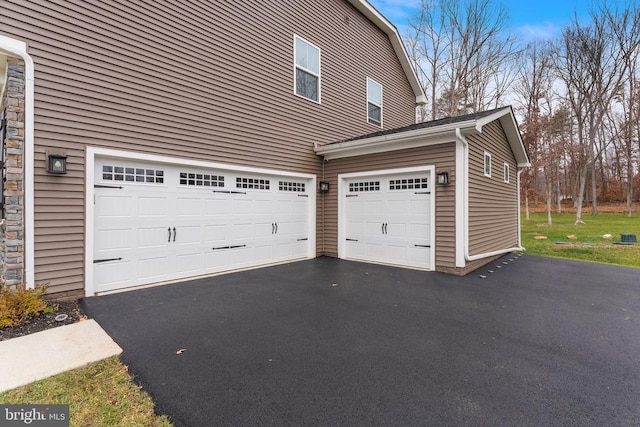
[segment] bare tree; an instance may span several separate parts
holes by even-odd
[[[469,112],[480,111],[499,103],[507,91],[513,79],[510,59],[516,52],[515,38],[509,34],[505,35],[508,18],[507,9],[493,0],[423,0],[421,12],[410,22],[411,32],[407,38],[409,55],[430,98],[430,114],[432,119],[442,116],[454,116]]]
[[[582,207],[588,177],[591,176],[592,198],[592,214],[598,214],[595,172],[595,153],[597,136],[604,118],[626,75],[626,67],[619,48],[615,28],[619,23],[618,19],[609,19],[605,14],[592,11],[590,23],[583,26],[575,16],[570,25],[563,29],[556,56],[556,68],[567,89],[567,98],[577,122],[578,145],[580,149],[578,176],[579,187],[577,196],[576,223],[582,223]]]
[[[638,125],[640,118],[640,88],[638,88],[638,63],[640,59],[640,7],[635,1],[624,5],[622,10],[610,8],[606,6],[601,7],[601,12],[610,25],[614,32],[622,58],[626,72],[624,85],[619,92],[618,100],[623,109],[624,119],[620,136],[623,153],[625,157],[624,162],[626,167],[625,186],[627,215],[631,216],[633,212],[633,182],[636,151],[634,140],[640,140]]]
[[[533,166],[524,172],[522,183],[525,199],[525,210],[527,221],[529,217],[529,195],[537,180],[537,174],[538,170],[545,167],[544,162],[545,154],[542,150],[543,124],[541,116],[541,103],[545,98],[550,101],[553,80],[552,71],[553,67],[551,45],[544,41],[534,41],[528,45],[518,57],[516,83],[514,87],[515,92],[523,106],[523,119],[522,126],[523,138]],[[549,215],[548,222],[552,221]]]

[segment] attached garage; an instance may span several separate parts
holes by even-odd
[[[135,286],[148,285],[283,262],[315,257],[315,176],[308,175],[194,162],[180,163],[147,156],[132,159],[130,153],[115,153],[104,150],[90,150],[93,163],[92,180],[87,181],[87,235],[92,244],[87,244],[88,265],[87,295],[91,295]]]
[[[337,187],[338,192],[323,192],[321,201],[324,211],[324,254],[342,258],[459,274],[465,274],[508,252],[523,250],[520,243],[519,204],[519,178],[521,169],[530,166],[512,109],[507,107],[488,111],[441,119],[373,133],[316,147],[316,154],[322,156],[324,163],[322,180],[328,183],[329,188]]]
[[[429,270],[433,269],[434,249],[434,210],[435,199],[432,193],[432,168],[420,169],[377,171],[365,173],[345,174],[339,175],[340,225],[340,257],[348,259],[387,264]]]

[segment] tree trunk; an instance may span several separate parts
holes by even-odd
[[[526,221],[528,221],[530,220],[529,201],[529,194],[528,189],[525,189],[525,207]]]
[[[597,189],[596,178],[596,167],[595,162],[596,161],[592,162],[591,185],[591,191],[592,203],[591,214],[594,215],[598,215]]]
[[[582,171],[579,177],[579,188],[578,195],[576,203],[576,219],[575,224],[584,224],[584,221],[582,221],[582,206],[584,198],[585,190],[586,186],[587,176],[588,163],[585,163]]]

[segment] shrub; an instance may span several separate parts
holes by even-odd
[[[27,290],[23,285],[19,285],[16,290],[12,290],[5,286],[0,287],[0,328],[20,325],[30,318],[44,312],[51,312],[52,310],[43,299],[46,292],[46,287],[44,286],[34,289]]]

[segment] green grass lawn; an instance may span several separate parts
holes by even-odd
[[[624,233],[634,234],[640,239],[640,213],[630,217],[623,214],[605,213],[595,216],[588,214],[583,215],[584,224],[575,225],[575,214],[552,214],[553,225],[548,227],[546,213],[531,213],[529,222],[525,218],[525,214],[521,215],[522,244],[526,249],[528,254],[627,266],[640,268],[640,243],[630,246],[613,244],[620,241],[620,235]],[[606,240],[602,236],[609,233],[613,236],[611,240]],[[544,236],[548,239],[536,240],[534,236]],[[574,240],[567,236],[575,236]]]
[[[158,416],[154,412],[152,399],[132,381],[127,369],[116,356],[103,361],[97,362],[78,369],[67,372],[12,390],[0,394],[0,403],[7,404],[70,404],[70,425],[80,427],[97,426],[172,426],[166,416]]]

